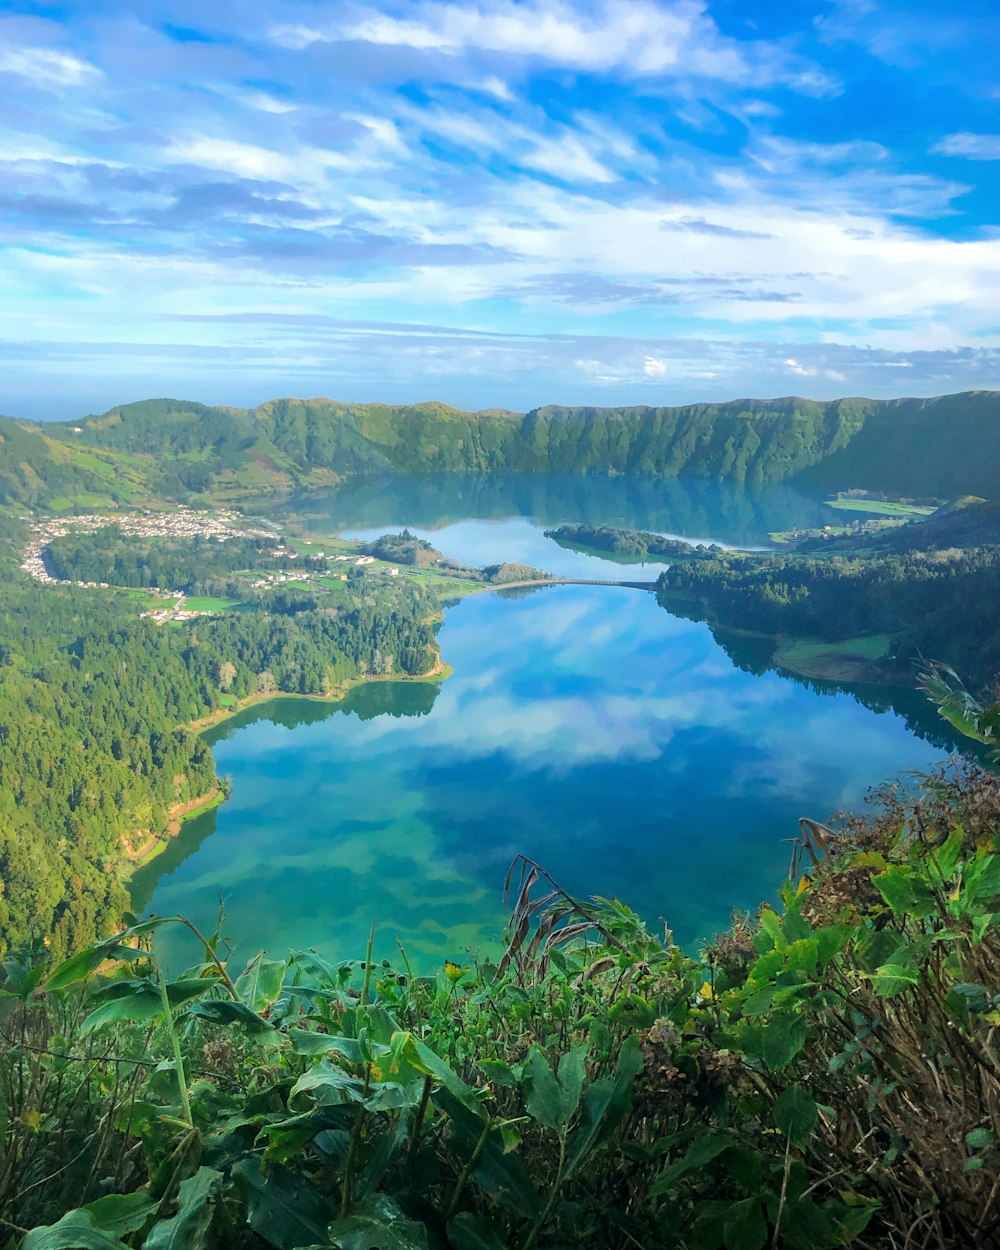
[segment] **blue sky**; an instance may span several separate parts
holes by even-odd
[[[81,3],[0,3],[0,412],[37,417],[64,417],[155,394],[251,405],[282,393],[392,402],[437,398],[465,407],[686,402],[749,395],[927,394],[1000,385],[1000,12],[995,0],[409,0],[294,3],[277,0],[151,0],[141,5],[92,0]]]

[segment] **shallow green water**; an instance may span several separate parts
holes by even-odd
[[[414,961],[425,967],[497,943],[503,927],[500,890],[509,861],[520,851],[540,861],[571,893],[619,895],[653,922],[665,916],[680,941],[690,944],[722,927],[734,906],[751,908],[770,895],[786,869],[797,818],[860,804],[868,787],[907,769],[925,769],[945,756],[945,732],[916,693],[839,690],[760,671],[760,655],[744,639],[720,646],[706,626],[671,616],[646,592],[618,588],[563,586],[470,597],[449,610],[439,640],[455,674],[441,686],[382,684],[359,688],[340,706],[283,700],[229,722],[212,733],[219,771],[234,781],[230,802],[190,823],[167,853],[135,877],[136,908],[212,921],[221,894],[229,912],[226,931],[242,955],[309,945],[341,957],[361,955],[371,921],[377,921],[381,954],[392,955],[397,935]],[[694,505],[670,514],[671,492],[644,498],[634,517],[620,515],[628,501],[618,485],[599,482],[585,509],[557,483],[516,480],[477,498],[486,516],[463,514],[438,482],[421,497],[419,484],[388,485],[308,503],[315,530],[375,533],[406,524],[451,555],[480,563],[511,557],[575,576],[616,577],[619,565],[558,548],[541,530],[564,521],[623,523],[733,542],[761,542],[770,521],[765,501],[729,498],[705,488]],[[822,507],[784,492],[774,505],[775,525],[820,518]]]

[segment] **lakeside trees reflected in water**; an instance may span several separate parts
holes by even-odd
[[[521,517],[545,528],[564,523],[597,524],[671,533],[694,539],[714,539],[733,545],[767,544],[769,532],[825,524],[838,519],[838,514],[822,502],[782,483],[757,490],[707,479],[533,474],[440,474],[399,477],[386,475],[354,478],[335,491],[310,493],[293,499],[286,508],[317,532],[395,528],[405,522],[411,528],[438,530],[472,518],[486,522]]]

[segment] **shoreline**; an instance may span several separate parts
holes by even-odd
[[[700,613],[695,618],[721,634],[767,641],[773,646],[770,662],[776,671],[790,673],[806,679],[829,681],[834,683],[892,687],[902,689],[914,689],[915,682],[904,680],[901,674],[886,670],[879,665],[880,657],[867,656],[849,645],[869,639],[888,637],[876,634],[825,644],[824,640],[792,635],[773,634],[729,625],[720,621],[708,602],[697,596],[675,591],[659,589],[657,593],[658,600],[668,611],[670,603],[695,606]],[[797,648],[809,649],[815,649],[808,657],[791,658]]]
[[[179,835],[185,823],[221,804],[227,796],[222,785],[216,784],[207,792],[190,800],[172,805],[169,811],[166,827],[162,833],[149,833],[142,844],[125,854],[125,880],[129,879],[135,872],[151,863],[165,851],[170,842]]]
[[[366,684],[380,682],[434,682],[446,680],[453,672],[452,666],[443,661],[439,651],[433,665],[422,674],[392,674],[355,677],[341,683],[325,694],[306,694],[278,691],[251,695],[229,708],[221,708],[208,716],[187,723],[187,728],[200,735],[240,713],[265,704],[289,699],[329,703],[341,702],[350,691]],[[130,853],[126,852],[122,866],[122,878],[126,882],[139,870],[154,862],[180,834],[187,822],[223,804],[229,796],[219,781],[208,792],[193,799],[172,806],[169,810],[166,828],[160,833],[149,833],[140,846]]]
[[[247,696],[231,707],[220,708],[208,715],[187,723],[185,727],[200,735],[247,710],[272,702],[292,700],[326,703],[335,703],[343,700],[350,691],[366,684],[390,682],[421,683],[446,680],[454,672],[452,666],[443,661],[439,652],[437,658],[429,669],[420,674],[390,674],[352,677],[338,684],[326,693],[302,693],[285,691],[263,692]]]

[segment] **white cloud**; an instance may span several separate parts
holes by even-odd
[[[245,107],[255,111],[273,115],[281,115],[294,112],[300,107],[295,103],[287,100],[283,100],[265,91],[236,89],[223,85],[217,88],[221,94],[233,99]]]
[[[653,378],[662,378],[668,375],[668,367],[666,361],[654,356],[646,356],[643,361],[643,371],[646,377]]]
[[[170,162],[205,166],[253,179],[284,179],[294,175],[296,163],[283,154],[252,144],[204,136],[194,136],[187,139],[175,141],[164,150],[164,158]]]
[[[298,51],[313,44],[351,40],[454,56],[473,51],[537,60],[595,72],[621,71],[629,76],[671,76],[698,77],[737,83],[781,81],[808,94],[825,95],[838,88],[831,78],[816,66],[791,62],[786,52],[778,46],[760,41],[749,45],[724,37],[711,18],[705,0],[675,0],[670,5],[649,0],[598,0],[589,13],[565,0],[484,0],[469,4],[425,0],[407,5],[405,18],[368,8],[356,21],[323,27],[292,23],[274,26],[268,34],[278,44]]]
[[[254,144],[228,139],[195,134],[172,142],[162,152],[163,159],[170,164],[188,164],[230,173],[246,179],[277,180],[298,184],[304,189],[322,182],[326,171],[357,171],[378,163],[372,154],[359,151],[344,153],[309,147],[298,147],[289,152],[281,152]],[[375,137],[380,147],[390,140],[391,123],[382,124],[378,119],[359,119]]]
[[[515,97],[509,86],[501,79],[494,75],[477,84],[470,84],[474,89],[478,89],[502,101],[509,102],[513,101]]]
[[[12,73],[47,88],[69,86],[79,86],[92,80],[100,73],[95,67],[76,57],[54,49],[23,47],[10,47],[0,50],[0,73]]]
[[[966,132],[957,132],[946,136],[930,149],[932,153],[973,160],[988,161],[1000,160],[1000,134],[981,134]]]
[[[516,159],[518,163],[567,182],[586,182],[607,183],[615,180],[615,175],[591,154],[579,139],[569,136],[552,140],[538,139],[527,154]]]
[[[821,378],[828,381],[843,382],[847,380],[846,375],[839,371],[831,369],[811,367],[806,367],[793,358],[787,358],[784,363],[788,372],[795,376],[805,378]]]
[[[406,153],[406,146],[394,121],[388,118],[361,114],[348,114],[346,119],[356,121],[363,126],[371,135],[378,145],[401,155]]]

